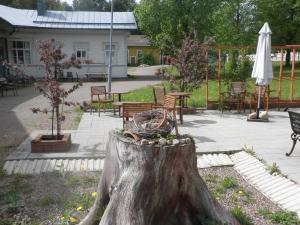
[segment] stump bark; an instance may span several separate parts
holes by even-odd
[[[110,132],[108,142],[106,148],[106,156],[103,173],[98,186],[97,195],[95,202],[88,214],[79,225],[95,225],[100,212],[104,211],[99,225],[197,225],[206,224],[209,219],[216,222],[212,224],[225,224],[238,225],[239,223],[211,196],[206,185],[200,176],[197,169],[197,162],[194,143],[161,146],[155,145],[138,145],[120,135]]]

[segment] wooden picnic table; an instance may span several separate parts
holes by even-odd
[[[179,110],[180,120],[180,124],[183,124],[183,111],[185,99],[191,95],[191,93],[185,92],[170,92],[172,93],[168,93],[168,95],[174,96],[179,99]]]

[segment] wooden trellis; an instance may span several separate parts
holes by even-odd
[[[277,96],[279,99],[281,107],[300,106],[300,99],[294,99],[294,81],[300,79],[295,77],[295,69],[296,55],[297,49],[300,49],[300,45],[287,45],[285,46],[272,46],[273,51],[275,49],[280,51],[280,59],[279,74],[278,78],[274,78],[274,80],[278,80],[278,87]],[[217,50],[218,54],[218,70],[217,74],[218,84],[218,92],[220,97],[221,91],[221,84],[222,80],[221,71],[222,51],[227,50],[255,50],[257,46],[230,46],[220,45],[218,46],[209,46],[209,49]],[[292,61],[291,68],[290,77],[283,77],[283,70],[284,54],[286,49],[291,49],[292,55]],[[206,108],[210,108],[208,103],[218,103],[213,101],[209,101],[209,71],[208,60],[207,61],[205,69],[206,73],[205,85],[206,85],[205,91],[206,103]],[[290,80],[290,88],[289,99],[287,100],[282,99],[282,84],[283,80]],[[206,59],[208,59],[208,53],[207,49],[206,55]]]

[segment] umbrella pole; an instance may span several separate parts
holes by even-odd
[[[258,100],[257,109],[256,111],[257,115],[256,114],[257,117],[255,118],[259,119],[259,114],[260,104],[261,90],[261,86],[259,86]]]

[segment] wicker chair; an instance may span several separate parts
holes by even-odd
[[[150,103],[124,103],[123,106],[123,112],[122,116],[123,120],[123,127],[124,129],[126,125],[126,121],[129,121],[130,118],[133,118],[133,115],[136,113],[147,111],[152,109],[152,104]]]
[[[91,102],[90,113],[92,113],[92,104],[94,103],[98,103],[98,112],[100,117],[101,104],[105,105],[104,106],[104,111],[105,113],[106,109],[107,104],[111,104],[114,100],[113,99],[113,94],[111,99],[111,97],[106,91],[106,87],[104,86],[92,86],[91,89]],[[97,100],[94,100],[94,96],[97,96]]]
[[[156,107],[163,106],[164,104],[164,98],[166,94],[166,91],[164,86],[153,86],[154,101],[155,103],[154,107]]]
[[[243,107],[244,110],[244,105],[246,93],[246,83],[244,82],[231,82],[229,88],[229,90],[230,91],[221,93],[221,99],[220,99],[222,106],[222,113],[224,109],[232,110],[231,109],[235,107],[239,113]]]
[[[163,105],[165,117],[166,117],[168,112],[174,113],[173,114],[174,119],[175,123],[175,127],[176,135],[177,136],[179,135],[177,122],[176,111],[177,111],[176,108],[176,97],[174,96],[167,95],[164,97],[164,101]]]

